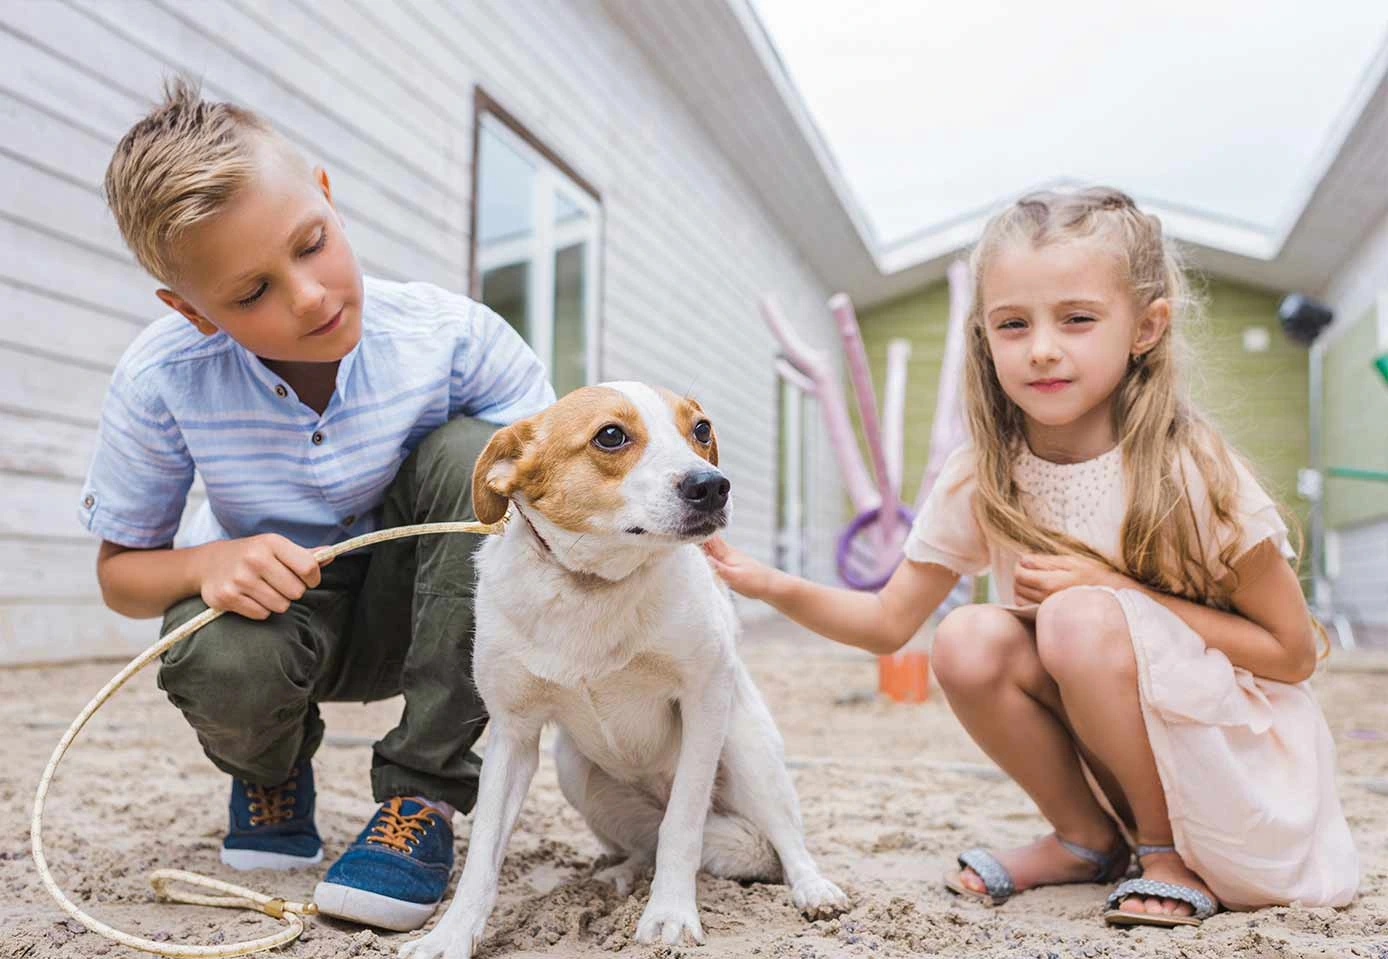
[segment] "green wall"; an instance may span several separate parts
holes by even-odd
[[[1305,503],[1295,495],[1296,471],[1308,461],[1307,351],[1282,335],[1275,313],[1281,296],[1220,280],[1208,280],[1203,288],[1207,301],[1207,328],[1191,336],[1202,370],[1192,386],[1202,407],[1221,427],[1232,443],[1250,459],[1270,492],[1305,521]],[[862,312],[861,326],[879,397],[884,380],[887,342],[896,337],[913,342],[908,381],[903,490],[904,498],[913,500],[926,461],[948,310],[948,290],[942,281],[917,292]],[[1264,353],[1247,353],[1242,346],[1243,329],[1258,325],[1268,329],[1270,344]],[[1386,397],[1375,422],[1388,422],[1388,390],[1379,387]],[[1380,442],[1378,468],[1383,468],[1388,449]]]
[[[1371,364],[1378,351],[1375,311],[1370,311],[1334,341],[1326,353],[1324,388],[1326,431],[1325,438],[1325,465],[1388,471],[1388,387]],[[1327,481],[1326,500],[1327,526],[1340,527],[1388,516],[1388,485],[1368,481],[1331,478]]]

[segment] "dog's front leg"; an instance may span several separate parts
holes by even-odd
[[[421,939],[405,944],[399,951],[400,959],[469,959],[480,945],[486,923],[496,901],[499,870],[507,845],[538,764],[540,728],[494,719],[481,771],[478,796],[464,870],[450,907],[431,933]]]
[[[676,945],[686,934],[697,944],[705,939],[697,913],[696,878],[702,855],[703,832],[710,805],[713,786],[726,733],[734,680],[730,669],[719,667],[680,695],[682,742],[669,802],[658,832],[656,867],[649,901],[638,924],[636,939],[644,944],[658,941]]]
[[[822,875],[806,847],[798,799],[785,764],[782,740],[768,708],[746,670],[738,670],[738,692],[733,710],[734,724],[729,731],[722,758],[726,778],[719,797],[733,811],[749,820],[774,846],[795,905],[811,919],[828,918],[848,910],[851,904],[843,892]]]

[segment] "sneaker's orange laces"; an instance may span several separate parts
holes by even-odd
[[[250,813],[250,822],[251,826],[272,825],[290,820],[293,816],[297,786],[298,768],[291,773],[291,778],[285,782],[274,786],[263,786],[247,783],[246,788]]]
[[[396,797],[387,801],[381,809],[378,820],[372,828],[372,835],[367,837],[366,842],[387,846],[407,855],[411,854],[411,847],[417,844],[424,830],[440,816],[439,811],[429,806],[424,806],[419,810],[407,816],[401,812],[403,797]]]

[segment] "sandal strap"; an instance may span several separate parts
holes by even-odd
[[[1136,847],[1136,854],[1139,859],[1149,855],[1169,853],[1176,853],[1176,847],[1172,845],[1138,844]]]
[[[1187,903],[1196,910],[1193,918],[1202,921],[1214,915],[1217,910],[1217,905],[1211,897],[1191,887],[1142,878],[1136,878],[1121,882],[1108,897],[1106,903],[1106,909],[1116,909],[1127,897],[1138,896],[1171,899]]]
[[[1117,847],[1106,852],[1092,849],[1067,840],[1056,833],[1055,837],[1059,844],[1074,856],[1092,863],[1096,868],[1096,878],[1105,877],[1120,858],[1125,859],[1131,855],[1125,843],[1120,843]]]
[[[973,870],[983,882],[987,892],[997,904],[1009,898],[1016,892],[1012,877],[1005,867],[988,851],[980,846],[962,852],[957,858],[960,865]]]

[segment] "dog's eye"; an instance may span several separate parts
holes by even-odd
[[[605,450],[616,450],[627,444],[628,440],[627,434],[619,427],[615,425],[607,425],[598,431],[593,440],[596,445]]]
[[[695,438],[699,443],[707,445],[710,441],[712,437],[712,429],[711,424],[706,420],[698,422],[693,429],[693,434]]]

